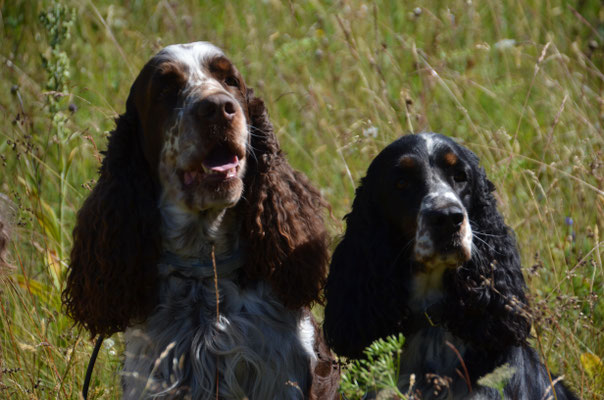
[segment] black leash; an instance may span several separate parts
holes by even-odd
[[[83,399],[86,400],[88,399],[88,391],[91,378],[95,362],[102,343],[104,339],[103,335],[99,335],[94,348],[90,359],[88,365],[82,391]]]

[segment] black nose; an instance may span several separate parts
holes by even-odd
[[[213,124],[231,121],[234,117],[236,113],[236,107],[232,98],[225,94],[220,93],[207,96],[195,106],[195,112],[205,123]]]
[[[429,227],[436,229],[442,229],[444,233],[453,233],[459,230],[464,220],[464,212],[458,205],[454,205],[443,208],[428,210],[423,212],[423,216]]]

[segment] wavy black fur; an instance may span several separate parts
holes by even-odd
[[[371,164],[356,193],[351,212],[346,216],[347,228],[344,236],[334,252],[325,291],[326,301],[324,331],[328,343],[337,354],[350,358],[361,358],[365,347],[377,339],[391,334],[403,332],[407,340],[399,386],[405,390],[409,389],[409,374],[416,374],[415,398],[490,399],[500,398],[495,390],[478,386],[477,380],[506,362],[517,371],[504,390],[507,399],[540,399],[552,394],[550,376],[535,350],[527,344],[531,324],[519,254],[513,231],[507,226],[497,208],[493,185],[487,178],[475,154],[445,136],[433,134],[403,136],[383,150]],[[414,241],[419,205],[438,166],[434,153],[452,152],[467,170],[467,185],[456,194],[466,210],[473,233],[471,259],[455,269],[449,269],[443,274],[440,298],[424,311],[432,316],[431,326],[426,320],[424,312],[413,311],[410,302],[414,289],[414,277],[422,267],[414,258]],[[402,194],[395,189],[396,166],[403,154],[411,154],[422,167],[414,170],[415,175],[406,178],[410,185]],[[436,394],[427,373],[451,378],[447,388]],[[575,399],[574,395],[558,382],[555,386],[557,399]],[[450,341],[462,355],[469,379],[461,377],[456,370],[463,374],[463,366],[445,341]]]

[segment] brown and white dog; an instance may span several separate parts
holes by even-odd
[[[165,47],[145,65],[131,88],[125,111],[117,120],[117,126],[110,136],[98,183],[78,213],[67,285],[63,297],[67,312],[93,335],[108,335],[125,330],[126,350],[123,380],[124,398],[277,399],[335,398],[339,372],[324,344],[307,306],[319,298],[328,262],[327,237],[321,216],[325,203],[304,175],[292,169],[282,154],[263,103],[245,84],[240,74],[219,48],[204,42]]]

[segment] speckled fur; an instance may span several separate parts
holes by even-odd
[[[324,343],[309,309],[320,297],[328,260],[327,236],[322,218],[325,202],[305,176],[292,168],[281,151],[264,103],[248,88],[236,68],[217,47],[203,41],[164,48],[144,66],[131,88],[124,113],[111,133],[97,184],[78,212],[67,282],[63,297],[66,312],[93,336],[125,331],[126,347],[123,375],[124,399],[234,399],[336,399],[340,370]],[[214,255],[217,260],[219,301],[216,305],[213,268],[199,270],[199,264],[210,265]],[[194,268],[179,260],[195,260]],[[221,260],[238,259],[235,264]]]
[[[161,280],[161,307],[143,323],[126,331],[126,358],[123,372],[124,399],[154,398],[161,399],[175,398],[216,399],[216,384],[221,399],[304,399],[302,388],[308,387],[310,370],[309,360],[314,360],[313,346],[314,336],[306,334],[310,323],[301,312],[288,310],[277,300],[266,282],[259,282],[244,289],[228,278],[219,280],[220,306],[220,320],[216,321],[214,283],[212,279],[198,280],[172,276]]]

